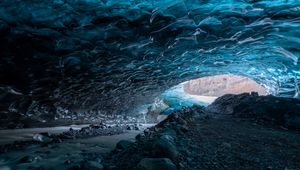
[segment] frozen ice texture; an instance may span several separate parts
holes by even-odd
[[[131,114],[134,107],[153,102],[155,98],[167,89],[184,81],[205,76],[229,73],[246,76],[262,84],[271,90],[273,94],[286,97],[297,97],[299,93],[300,69],[299,63],[300,49],[300,1],[296,0],[13,0],[1,0],[0,5],[0,67],[1,91],[6,97],[0,96],[1,101],[7,101],[9,95],[9,103],[1,105],[2,112],[17,112],[23,115],[34,116],[42,120],[52,118],[59,113],[69,115],[74,112],[80,113],[90,111],[106,114]],[[23,95],[12,94],[10,88]]]

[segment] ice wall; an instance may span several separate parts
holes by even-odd
[[[1,114],[8,115],[12,112],[27,116],[53,115],[49,118],[62,114],[70,114],[65,109],[81,112],[92,110],[102,113],[117,114],[129,113],[134,106],[153,102],[153,99],[167,89],[183,81],[208,75],[227,73],[244,75],[270,88],[274,94],[290,97],[298,96],[299,92],[300,70],[298,59],[300,55],[300,1],[295,0],[143,0],[9,0],[0,0],[0,56]]]

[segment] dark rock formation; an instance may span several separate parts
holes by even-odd
[[[245,93],[238,95],[230,95],[232,94],[225,95],[219,98],[207,108],[208,111],[213,112],[220,114],[231,114],[238,117],[244,118],[248,118],[253,119],[259,122],[262,122],[266,124],[273,124],[283,126],[289,128],[300,128],[300,100],[291,98],[283,98],[272,96],[259,96],[255,93]]]
[[[174,141],[174,137],[169,135],[162,135],[160,138],[155,141],[152,147],[153,148],[152,153],[153,151],[153,156],[158,157],[164,157],[172,159],[170,160],[174,160],[178,159],[179,155],[179,154],[176,148]]]
[[[184,138],[184,133],[176,130],[178,128],[177,125],[182,125],[183,122],[187,124],[193,120],[193,116],[202,115],[204,108],[197,106],[192,107],[181,110],[176,111],[172,114],[166,119],[155,126],[145,130],[143,134],[137,135],[135,142],[128,146],[124,149],[120,150],[117,145],[115,150],[107,156],[104,162],[104,167],[108,169],[118,169],[127,170],[136,168],[137,169],[164,169],[177,169],[177,167],[180,167],[179,163],[182,158],[182,156],[178,150],[178,141],[180,141],[180,138]]]
[[[136,137],[137,141],[132,144],[121,151],[117,149],[108,155],[104,160],[104,167],[111,170],[144,169],[188,169],[192,170],[205,169],[287,169],[297,169],[300,167],[299,160],[298,147],[300,147],[300,140],[299,131],[282,128],[272,125],[282,125],[287,122],[284,115],[293,115],[297,118],[299,100],[295,99],[281,98],[270,96],[259,96],[255,93],[250,94],[232,95],[226,95],[220,98],[206,109],[197,107],[188,108],[174,112],[166,119],[154,127],[148,129]],[[293,105],[290,109],[286,106]]]

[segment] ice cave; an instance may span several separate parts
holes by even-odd
[[[120,170],[162,170],[237,169],[296,170],[300,169],[300,29],[300,0],[0,0],[0,170],[42,170],[58,169],[83,170],[87,169]]]

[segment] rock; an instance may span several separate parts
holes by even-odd
[[[185,167],[183,163],[179,163],[180,169],[184,169]]]
[[[65,67],[67,72],[70,73],[74,74],[75,73],[79,73],[81,69],[81,65],[82,67],[81,62],[82,62],[80,57],[76,56],[69,56],[65,58],[64,59]]]
[[[292,127],[293,128],[300,129],[300,116],[296,116],[292,115],[293,116],[289,115],[284,115],[284,122],[285,120],[284,126],[288,128]]]
[[[168,116],[168,119],[172,121],[177,120],[179,117],[178,112],[174,112]]]
[[[39,142],[45,143],[49,143],[53,141],[53,139],[49,133],[38,133],[40,134],[36,134],[33,136],[33,140]]]
[[[137,124],[133,124],[135,125],[128,125],[126,126],[126,130],[140,130],[140,129]]]
[[[188,132],[188,127],[185,125],[177,125],[176,128],[177,131],[182,134]]]
[[[134,126],[134,130],[140,130],[139,126],[136,124]]]
[[[176,160],[179,156],[179,152],[178,152],[176,147],[174,143],[174,138],[172,136],[168,135],[164,135],[159,138],[159,139],[155,141],[152,147],[153,149],[153,155],[156,157],[163,157],[170,158],[172,160]]]
[[[143,134],[138,134],[135,138],[136,140],[140,140],[144,138],[146,136]]]
[[[118,142],[116,146],[117,149],[124,149],[131,145],[132,144],[134,143],[131,141],[126,140],[122,140]]]
[[[187,123],[185,120],[180,117],[177,119],[177,121],[178,123],[184,125],[188,124]]]
[[[27,156],[22,157],[19,161],[19,163],[28,163],[33,162],[34,158],[33,160],[33,157]]]
[[[95,129],[104,129],[106,127],[105,124],[104,124],[101,122],[102,123],[94,124],[89,125],[90,128]]]
[[[165,135],[172,136],[174,138],[176,135],[176,131],[174,129],[170,128],[167,128],[160,134]]]
[[[13,122],[9,122],[7,125],[7,128],[10,129],[15,129],[17,125],[14,123]]]
[[[103,165],[96,161],[89,161],[88,163],[89,167],[93,168],[102,169],[103,169]]]
[[[66,165],[68,165],[72,163],[72,161],[71,160],[67,160],[63,163]]]
[[[169,142],[174,143],[174,139],[176,138],[171,135],[165,134],[160,137],[161,140],[165,140]]]
[[[141,160],[137,166],[137,170],[175,170],[177,169],[173,162],[170,159],[166,158],[145,158]]]
[[[270,125],[285,126],[289,129],[300,129],[300,100],[295,98],[287,98],[271,96],[272,95],[266,96],[259,96],[255,93],[248,94],[247,92],[242,94],[236,95],[228,94],[221,97],[217,99],[210,105],[205,109],[209,112],[220,114],[231,114],[236,117],[246,118],[257,121],[261,124]]]
[[[231,144],[226,142],[223,142],[221,145],[226,148],[231,148]]]
[[[85,133],[89,133],[90,131],[90,127],[82,127],[80,130],[80,132]]]
[[[259,96],[258,92],[251,92],[250,95],[255,96]]]
[[[157,117],[157,121],[160,122],[161,122],[167,118],[169,116],[167,115],[158,115]]]
[[[99,129],[101,127],[97,124],[91,124],[90,123],[89,128],[94,129]]]
[[[149,128],[148,128],[144,130],[144,134],[147,135],[149,135],[151,132]]]
[[[133,130],[133,127],[129,125],[127,125],[126,128],[126,130]]]

